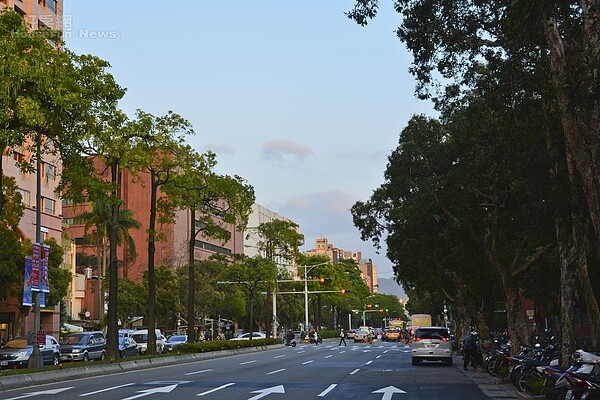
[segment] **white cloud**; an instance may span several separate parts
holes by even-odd
[[[302,146],[289,140],[270,140],[263,143],[261,147],[261,158],[265,159],[269,159],[277,161],[283,161],[287,160],[287,156],[295,157],[297,160],[302,161],[312,154],[312,150],[307,146]]]

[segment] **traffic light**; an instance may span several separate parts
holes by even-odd
[[[379,309],[378,311],[377,309],[377,312],[382,313],[385,311],[383,309]]]
[[[321,284],[325,284],[330,283],[332,282],[332,278],[323,278],[323,277],[319,279],[319,281]]]
[[[367,303],[366,308],[369,309],[373,308],[373,305],[372,304],[368,304]]]
[[[375,308],[379,308],[379,304],[375,304],[374,306]]]
[[[345,294],[350,293],[350,290],[346,289],[341,289],[340,292],[341,294]]]

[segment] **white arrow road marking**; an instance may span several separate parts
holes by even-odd
[[[137,391],[138,395],[135,395],[121,400],[131,400],[146,396],[157,393],[169,393],[173,390],[179,385],[176,384],[172,385],[144,390],[140,391]]]
[[[338,385],[336,384],[332,384],[325,390],[318,395],[318,397],[324,397],[332,390]]]
[[[230,383],[223,385],[213,389],[207,391],[202,393],[197,394],[197,396],[204,396],[204,395],[212,393],[225,388],[229,386],[236,384],[234,383]]]
[[[68,388],[63,388],[50,390],[35,392],[27,393],[23,395],[20,396],[7,399],[5,400],[15,400],[25,398],[42,395],[54,395],[73,388],[74,387],[66,387]]]
[[[100,393],[128,386],[135,384],[133,383],[127,383],[129,384],[125,384],[112,387],[99,390],[92,392],[81,394],[78,396],[83,397]]]
[[[206,370],[202,370],[188,373],[184,374],[187,375],[185,376],[192,375],[208,372],[212,371],[212,369],[204,369]]]
[[[285,393],[284,386],[282,385],[278,385],[280,386],[276,386],[269,388],[253,391],[250,393],[259,393],[259,394],[247,400],[257,400],[262,398],[270,394],[275,393],[281,394]]]
[[[393,386],[389,386],[372,392],[373,393],[383,393],[382,400],[391,400],[394,393],[401,393],[403,394],[408,393],[400,389]]]

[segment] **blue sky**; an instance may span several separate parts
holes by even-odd
[[[326,236],[332,244],[346,250],[361,251],[364,258],[373,258],[383,279],[392,277],[391,263],[368,243],[361,241],[358,230],[353,226],[349,209],[356,201],[366,200],[382,182],[388,156],[398,143],[398,135],[413,114],[433,114],[431,105],[414,98],[414,81],[408,70],[411,58],[393,32],[400,22],[389,1],[382,1],[380,15],[367,27],[361,28],[345,17],[344,12],[353,8],[353,0],[291,0],[223,1],[187,0],[172,2],[149,0],[109,1],[64,0],[66,46],[77,53],[89,53],[109,61],[117,82],[129,90],[120,105],[131,116],[137,108],[159,116],[171,109],[190,121],[197,133],[187,141],[199,151],[214,150],[218,156],[218,172],[240,175],[254,186],[258,203],[297,222],[306,238],[305,249],[313,248],[317,237]]]

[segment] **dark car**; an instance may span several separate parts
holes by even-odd
[[[119,350],[119,357],[122,358],[134,356],[138,355],[138,346],[136,342],[132,338],[124,336],[119,336],[118,342]]]
[[[89,332],[81,332],[68,335],[61,344],[61,360],[66,361],[75,361],[80,360],[87,361],[95,359],[102,360],[106,357],[106,340],[104,334],[100,331],[91,331]]]
[[[24,368],[28,367],[29,359],[33,351],[33,345],[29,344],[27,338],[23,337],[18,337],[8,341],[0,351],[0,369],[17,368]],[[45,345],[39,345],[40,353],[43,359],[43,363],[49,365],[58,365],[60,358],[60,346],[57,340],[52,335],[46,335],[46,341]]]
[[[187,343],[187,335],[173,335],[169,337],[165,343],[164,347],[164,351],[172,352],[175,346],[182,344]]]

